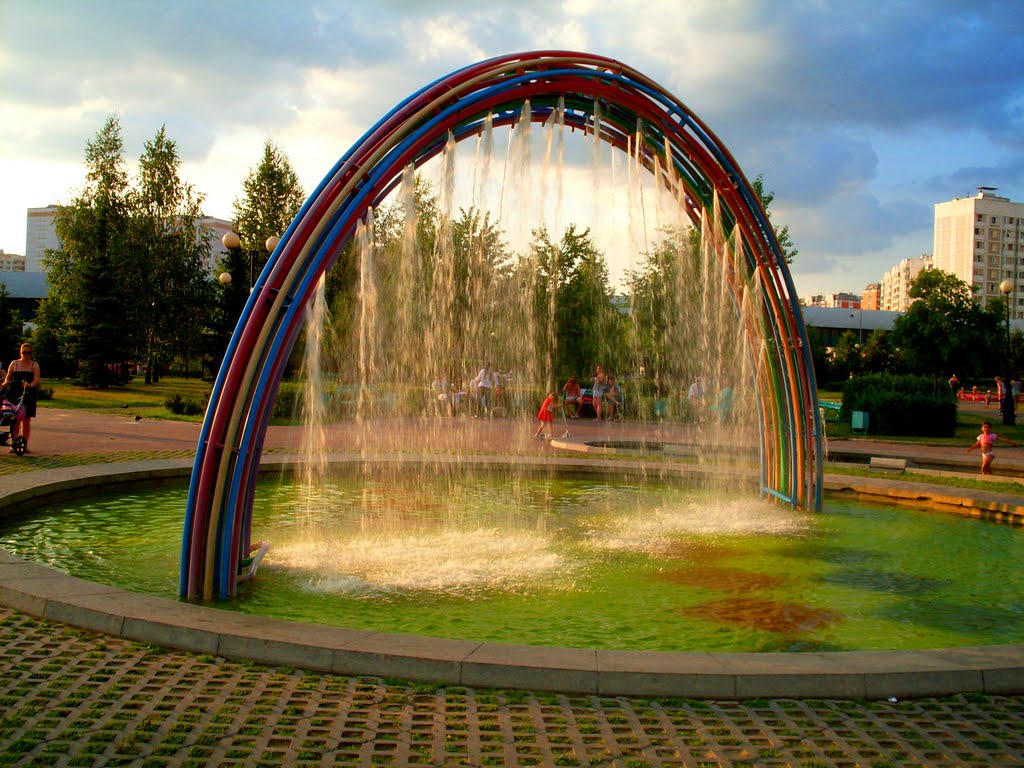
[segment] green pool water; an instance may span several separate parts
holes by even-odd
[[[785,651],[910,649],[1024,642],[1024,537],[1012,527],[945,515],[831,499],[822,514],[790,510],[760,500],[722,497],[670,485],[550,478],[507,480],[480,478],[452,485],[416,479],[400,482],[336,481],[308,498],[296,483],[260,483],[254,516],[254,537],[272,544],[255,581],[241,584],[239,597],[218,607],[249,613],[356,628],[488,641],[614,649],[709,651]],[[154,595],[176,598],[185,487],[119,493],[74,501],[0,522],[0,547],[82,577]]]

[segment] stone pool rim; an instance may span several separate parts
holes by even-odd
[[[44,565],[26,561],[0,549],[0,604],[36,617],[127,639],[193,652],[341,675],[397,678],[476,688],[508,688],[583,694],[730,699],[767,698],[877,699],[976,693],[1004,695],[1024,693],[1024,644],[903,651],[861,651],[798,653],[734,653],[629,651],[544,647],[458,640],[338,628],[235,613],[211,607],[140,594],[74,577]],[[191,460],[171,459],[83,465],[0,476],[0,504],[8,510],[28,501],[100,491],[112,485],[148,484],[185,479],[193,469]],[[1021,525],[1024,520],[1024,500],[1012,495],[889,479],[826,475],[825,491]],[[672,464],[622,462],[614,459],[513,457],[517,464],[539,471],[591,474],[626,468],[650,476],[688,474],[700,469]],[[510,457],[443,457],[403,456],[402,461],[438,460],[473,466],[507,464]],[[297,468],[299,459],[271,455],[260,465],[263,471],[280,472]],[[358,461],[358,457],[335,456],[333,461]]]

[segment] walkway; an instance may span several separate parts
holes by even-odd
[[[60,624],[45,623],[10,608],[0,608],[0,765],[407,765],[808,766],[983,766],[1024,764],[1024,697],[978,694],[908,700],[748,699],[743,701],[633,698],[595,693],[572,695],[456,685],[297,671],[293,666],[263,666],[204,653],[171,652],[145,642],[91,634]],[[0,457],[0,480],[17,483],[29,467],[66,467],[92,461],[163,458],[167,464],[188,464],[199,429],[193,424],[99,417],[79,412],[45,410],[38,425],[29,457]],[[295,435],[291,430],[273,430],[267,444],[271,451],[293,448]],[[489,441],[491,425],[465,423],[461,437]],[[544,443],[522,440],[522,450],[541,454],[550,450]],[[11,595],[0,582],[0,605],[9,604]],[[1010,660],[1022,668],[1024,659],[1017,650]],[[24,566],[0,565],[0,574]],[[1011,682],[996,673],[994,681]]]
[[[632,698],[447,687],[376,678],[345,677],[229,661],[219,657],[161,650],[151,645],[98,636],[0,609],[0,765],[105,766],[489,766],[614,766],[618,768],[669,766],[800,766],[807,768],[950,766],[986,768],[1024,764],[1024,698],[973,695],[903,701],[761,700],[736,701]]]

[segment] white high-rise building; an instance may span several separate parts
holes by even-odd
[[[933,266],[954,274],[975,288],[975,297],[983,306],[992,298],[1003,296],[999,285],[1008,279],[1013,289],[1009,295],[1011,318],[1024,318],[1024,205],[996,195],[993,187],[979,187],[977,196],[957,199],[935,205]]]
[[[890,311],[905,312],[910,305],[909,289],[912,282],[922,270],[929,269],[933,266],[932,256],[925,254],[921,256],[903,260],[887,272],[883,277],[880,290],[879,309]]]
[[[58,208],[54,205],[38,208],[29,208],[27,212],[25,266],[25,272],[44,272],[42,260],[47,249],[57,250],[61,248],[60,241],[55,232],[55,218]]]

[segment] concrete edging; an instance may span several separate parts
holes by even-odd
[[[542,647],[444,639],[303,624],[144,595],[80,579],[0,550],[0,604],[34,616],[132,640],[201,653],[338,674],[402,678],[474,687],[514,688],[607,695],[658,696],[731,699],[789,697],[844,698],[856,699],[944,695],[960,693],[1014,694],[1024,692],[1024,644],[915,651],[839,652],[795,654],[626,651]],[[189,476],[192,461],[166,460],[75,467],[0,477],[0,505],[114,483],[152,482]],[[825,488],[878,498],[896,494],[920,502],[929,487],[903,481],[829,476]],[[1024,517],[1024,508],[1005,499],[981,499],[981,515]],[[936,492],[935,504],[948,504],[966,515],[970,498]],[[546,461],[539,464],[567,469],[584,462]],[[295,462],[270,459],[264,469],[279,469]]]

